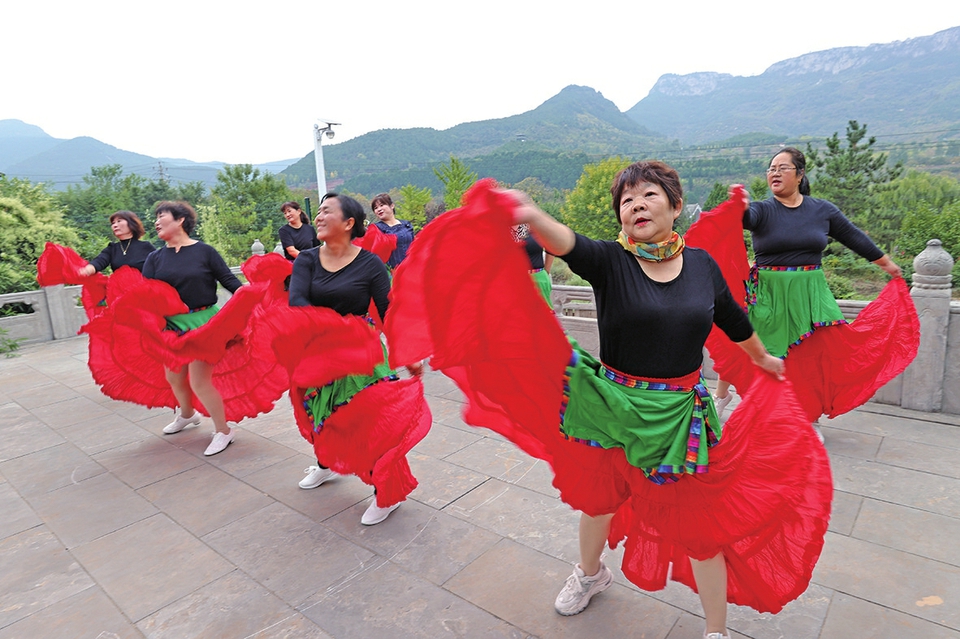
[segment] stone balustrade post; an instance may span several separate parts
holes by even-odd
[[[943,248],[939,238],[928,241],[926,248],[914,259],[914,272],[911,296],[916,306],[920,321],[920,344],[917,357],[903,374],[901,400],[901,407],[920,411],[937,412],[943,410],[945,365],[947,358],[948,338],[950,331],[951,273],[954,260]]]
[[[260,240],[256,239],[251,246],[251,251],[252,255],[257,255],[261,256],[265,254],[264,246]]]
[[[52,339],[62,339],[75,336],[80,328],[72,311],[77,306],[70,291],[66,290],[64,285],[60,285],[44,287],[43,291],[46,309],[50,324]]]

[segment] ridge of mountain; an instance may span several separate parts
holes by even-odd
[[[914,134],[927,130],[936,133],[960,123],[960,26],[927,36],[861,47],[844,47],[811,53],[774,63],[758,76],[743,77],[717,73],[664,74],[645,97],[625,113],[640,124],[688,144],[700,144],[750,132],[766,132],[797,136],[829,136],[853,119],[869,123],[872,132],[888,134]]]

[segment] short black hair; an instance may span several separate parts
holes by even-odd
[[[154,213],[158,216],[165,212],[169,212],[174,219],[183,219],[183,230],[189,237],[195,228],[197,223],[197,214],[193,207],[188,203],[184,201],[164,201],[157,204]]]
[[[366,217],[363,207],[358,201],[351,197],[333,192],[324,195],[320,201],[321,204],[329,198],[336,198],[340,204],[344,221],[353,217],[354,224],[351,230],[351,239],[359,238],[364,236],[366,231],[364,224]]]

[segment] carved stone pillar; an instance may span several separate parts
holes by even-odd
[[[938,413],[943,407],[945,365],[947,354],[950,314],[952,257],[944,250],[939,239],[928,240],[927,246],[914,260],[914,273],[911,295],[916,305],[920,321],[921,334],[919,351],[917,357],[904,373],[901,405],[905,408]]]

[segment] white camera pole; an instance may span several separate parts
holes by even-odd
[[[318,198],[322,198],[327,192],[324,162],[322,150],[322,139],[325,134],[328,139],[334,138],[334,132],[331,127],[339,125],[339,123],[331,122],[324,122],[325,126],[321,127],[319,123],[314,124],[315,142],[315,159],[317,180]]]

